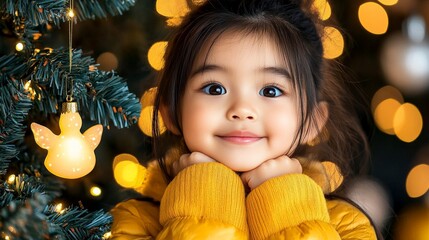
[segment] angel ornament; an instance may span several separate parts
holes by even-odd
[[[33,122],[31,128],[36,142],[41,148],[49,150],[44,163],[46,168],[55,175],[63,178],[72,179],[83,177],[93,170],[96,160],[94,150],[100,142],[103,129],[102,125],[98,124],[88,129],[83,134],[79,131],[82,125],[82,120],[77,110],[77,102],[65,102],[62,106],[62,111],[59,122],[59,126],[61,131],[60,135],[55,135],[51,130],[46,127]]]

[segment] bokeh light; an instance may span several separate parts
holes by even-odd
[[[101,54],[98,57],[96,62],[99,64],[98,69],[104,71],[109,71],[116,70],[118,67],[118,59],[115,54],[114,54],[110,52],[105,52]]]
[[[412,104],[408,103],[403,103],[397,110],[394,116],[393,124],[394,132],[399,139],[405,142],[411,142],[415,140],[420,134],[423,126],[423,122],[421,114],[418,108]]]
[[[388,28],[389,22],[388,16],[384,8],[380,5],[374,2],[367,2],[362,4],[359,8],[358,13],[359,20],[364,29],[373,34],[379,35],[386,33]]]
[[[113,169],[114,177],[117,183],[121,186],[127,188],[132,188],[139,187],[143,182],[146,176],[146,169],[141,165],[139,163],[136,157],[130,154],[124,153],[116,156],[113,161]]]
[[[149,106],[143,108],[139,118],[138,125],[142,132],[146,135],[150,137],[152,137],[152,131],[153,111],[154,107],[153,106]],[[160,131],[160,134],[164,133],[167,130],[165,126],[161,115],[158,110],[158,123]]]
[[[168,42],[164,41],[160,41],[162,42],[157,42],[152,45],[148,51],[148,61],[152,68],[153,68],[156,70],[161,70],[164,66],[164,56],[166,48],[168,44]]]
[[[389,98],[379,103],[374,112],[374,119],[377,126],[381,131],[388,134],[393,135],[395,134],[393,127],[393,123],[394,117],[398,108],[401,106],[401,103],[397,101],[398,100],[391,98]]]
[[[184,16],[190,11],[190,9],[187,3],[187,0],[157,0],[156,3],[156,10],[159,14],[163,16],[172,18]]]
[[[146,135],[152,137],[152,125],[153,117],[152,119],[154,106],[153,106],[157,91],[156,87],[147,90],[143,95],[140,100],[142,104],[142,109],[138,123],[138,125],[142,132]],[[166,130],[161,114],[158,111],[158,116],[160,132],[161,134],[165,132]]]
[[[115,165],[113,172],[114,172],[114,177],[117,183],[121,186],[125,188],[135,188],[141,185],[143,182],[146,176],[146,169],[142,166],[139,164],[132,161],[126,160],[119,162]]]
[[[22,42],[18,42],[15,47],[16,51],[22,51],[24,48],[24,44]]]
[[[418,95],[424,93],[429,87],[429,41],[416,42],[412,41],[402,33],[398,32],[390,35],[385,41],[381,50],[381,65],[388,81],[407,95]]]
[[[416,166],[408,173],[408,175],[406,179],[406,189],[408,196],[412,198],[416,198],[420,197],[426,193],[428,191],[429,187],[429,165],[425,164],[420,164]]]
[[[344,40],[342,35],[339,30],[333,27],[325,27],[324,30],[323,40],[322,41],[324,49],[324,58],[329,59],[333,59],[338,57],[343,53],[344,47]]]
[[[357,204],[367,213],[374,223],[377,229],[383,229],[390,217],[391,213],[390,199],[388,193],[381,184],[377,181],[373,179],[362,177],[358,177],[348,182],[345,192],[345,196]]]
[[[379,89],[374,95],[371,101],[371,107],[372,113],[374,113],[377,106],[383,101],[389,98],[395,99],[396,100],[400,103],[402,104],[404,101],[404,99],[402,93],[396,88],[392,86],[388,85]]]
[[[393,240],[429,240],[429,206],[422,204],[415,204],[407,207],[398,215],[394,227]]]
[[[319,16],[321,20],[325,20],[329,19],[332,13],[330,4],[329,3],[327,0],[315,0],[313,3],[313,7],[319,14]]]
[[[392,6],[398,3],[398,0],[377,0],[384,5],[388,6]]]
[[[119,162],[126,161],[131,161],[137,164],[139,164],[139,162],[136,157],[130,154],[124,153],[123,153],[116,156],[115,157],[112,164],[113,168],[114,169]]]
[[[91,196],[96,197],[97,197],[101,196],[102,192],[101,188],[97,186],[93,186],[91,187],[89,193],[90,191]]]

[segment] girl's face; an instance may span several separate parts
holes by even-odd
[[[267,160],[276,158],[295,148],[294,140],[299,130],[300,111],[296,99],[296,95],[288,69],[275,44],[269,38],[250,34],[224,33],[218,38],[210,49],[207,45],[196,59],[191,76],[186,86],[181,108],[182,112],[182,129],[185,142],[190,152],[200,152],[205,154],[235,171],[242,172],[252,170]]]

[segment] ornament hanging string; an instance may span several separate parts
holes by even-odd
[[[72,50],[73,30],[73,23],[74,11],[73,13],[74,5],[74,0],[70,0],[70,8],[68,13],[69,23],[68,29],[69,55],[69,73],[67,78],[66,87],[66,101],[68,102],[72,102],[73,100],[73,77],[71,76],[72,68],[73,50]],[[68,92],[68,85],[70,85],[70,89]]]

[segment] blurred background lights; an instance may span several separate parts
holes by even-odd
[[[388,6],[390,6],[394,5],[398,3],[398,0],[377,0],[382,4]]]
[[[146,176],[146,169],[141,165],[139,163],[136,157],[132,156],[134,155],[123,153],[125,154],[120,154],[115,157],[113,163],[113,169],[114,177],[117,183],[121,186],[127,188],[134,188],[140,186],[143,182]]]
[[[393,127],[393,121],[395,114],[397,110],[401,105],[401,103],[397,101],[398,100],[391,98],[387,98],[389,99],[384,100],[375,108],[374,115],[374,120],[378,128],[383,132],[387,134],[394,135],[395,133]]]
[[[376,91],[376,92],[373,96],[371,102],[371,107],[372,113],[374,113],[377,106],[383,101],[389,98],[395,99],[396,100],[400,103],[402,104],[404,101],[402,94],[398,89],[392,86],[388,85],[386,86],[385,86]]]
[[[159,14],[163,16],[172,18],[175,17],[181,17],[186,15],[190,10],[190,9],[188,5],[187,0],[157,0],[156,3],[156,10]]]
[[[118,60],[115,54],[114,54],[110,52],[105,52],[101,54],[100,54],[97,59],[96,62],[99,64],[98,69],[104,71],[109,71],[116,70],[118,67]]]
[[[387,222],[391,214],[390,200],[387,191],[376,181],[372,179],[361,177],[354,179],[350,181],[345,191],[346,197],[359,205],[371,218],[378,229],[383,229]]]
[[[405,54],[404,65],[411,78],[415,79],[415,81],[420,81],[421,83],[416,82],[417,86],[427,85],[428,80],[429,76],[429,44],[418,44],[409,46]]]
[[[7,183],[9,184],[13,184],[15,182],[16,176],[13,174],[11,174],[8,178]]]
[[[359,20],[364,29],[373,34],[380,35],[386,33],[389,23],[388,16],[384,8],[380,5],[374,2],[367,2],[359,6],[358,13]]]
[[[97,197],[101,196],[102,192],[101,188],[97,186],[93,186],[91,187],[89,193],[90,191],[91,196],[96,197]]]
[[[150,137],[152,137],[152,119],[154,107],[153,106],[149,106],[143,108],[138,121],[138,125],[142,132],[146,135]],[[158,121],[160,132],[160,134],[164,133],[166,130],[161,114],[158,111]]]
[[[152,121],[153,111],[154,107],[153,106],[156,95],[157,89],[155,88],[151,88],[145,92],[140,100],[142,104],[142,110],[138,121],[138,125],[142,132],[146,135],[150,137],[152,137]],[[161,114],[158,111],[158,118],[159,122],[158,123],[160,128],[161,134],[165,132],[166,128],[163,122]]]
[[[331,7],[328,1],[326,0],[316,0],[313,2],[313,6],[318,13],[321,20],[326,20],[330,18],[331,14]]]
[[[329,59],[333,59],[338,57],[343,53],[344,47],[344,40],[342,35],[339,30],[333,27],[325,27],[324,30],[323,38],[322,42],[324,49],[324,58]]]
[[[420,134],[423,127],[423,122],[421,114],[417,107],[412,104],[408,103],[403,103],[397,110],[394,117],[393,124],[394,131],[397,137],[401,140],[405,142],[411,142],[415,140]]]
[[[15,47],[16,50],[18,51],[22,51],[24,48],[24,44],[22,42],[18,42]]]
[[[406,22],[406,32],[410,40],[414,42],[420,42],[424,40],[426,33],[426,28],[424,20],[422,16],[418,15],[413,15],[407,19]]]
[[[164,64],[164,58],[165,50],[168,44],[168,42],[164,41],[160,41],[162,42],[157,42],[152,45],[148,51],[148,61],[152,68],[153,68],[156,70],[160,70],[163,68]]]
[[[422,196],[428,191],[429,187],[429,165],[425,164],[420,164],[416,166],[409,172],[409,173],[406,179],[406,190],[409,197],[413,198],[417,198]]]
[[[139,164],[139,162],[136,157],[130,154],[124,153],[123,153],[116,156],[115,157],[112,164],[113,170],[119,162],[126,161],[131,161],[137,164]]]

